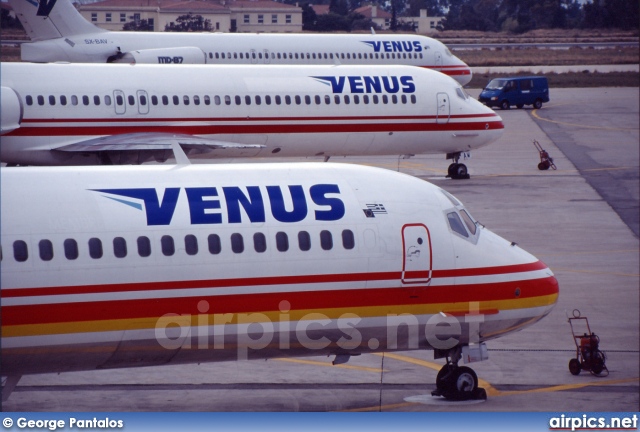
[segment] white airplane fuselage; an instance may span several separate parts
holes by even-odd
[[[50,0],[41,4],[28,0],[8,0],[32,42],[21,44],[21,60],[31,62],[55,62],[62,61],[86,63],[103,63],[117,61],[170,65],[177,64],[236,64],[255,65],[259,64],[282,65],[331,65],[339,63],[346,65],[410,65],[433,69],[451,76],[465,86],[472,78],[471,69],[462,61],[451,53],[443,43],[428,37],[412,34],[375,35],[367,34],[353,34],[195,33],[153,32],[119,32],[107,31],[94,25],[81,16],[69,0]]]
[[[162,152],[173,135],[182,144],[189,144],[191,153],[205,158],[271,156],[283,157],[393,155],[466,152],[493,142],[501,136],[504,128],[501,118],[493,111],[467,95],[458,83],[445,75],[426,69],[403,66],[222,66],[183,65],[175,68],[151,65],[45,64],[5,63],[1,66],[2,98],[2,131],[0,161],[15,164],[51,165],[96,164],[100,153],[110,153],[111,163],[142,162],[149,159],[149,152],[157,159],[166,159]]]
[[[446,46],[437,40],[423,36],[411,35],[282,34],[172,33],[121,32],[108,32],[73,36],[44,41],[21,44],[21,57],[23,61],[36,62],[47,62],[62,61],[86,63],[106,63],[111,57],[115,61],[170,65],[186,63],[220,65],[240,64],[251,65],[405,65],[428,68],[450,76],[463,85],[469,84],[472,77],[471,69],[461,60],[452,54]],[[116,60],[115,56],[117,52],[126,53]]]
[[[558,283],[550,270],[540,260],[473,221],[460,202],[436,186],[415,178],[385,170],[343,164],[301,163],[289,164],[87,167],[38,167],[2,168],[1,177],[2,305],[2,375],[8,375],[283,356],[345,355],[402,349],[449,349],[453,346],[479,343],[522,329],[547,315],[558,299]]]

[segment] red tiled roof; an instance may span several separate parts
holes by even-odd
[[[319,15],[328,14],[329,12],[330,5],[311,5],[311,7],[317,15]]]
[[[163,4],[160,9],[163,11],[173,10],[178,11],[196,11],[200,12],[207,11],[211,11],[228,10],[227,6],[224,6],[218,2],[195,0],[192,0],[175,3],[171,3]]]
[[[82,5],[81,9],[87,10],[109,8],[159,8],[162,10],[187,10],[195,12],[202,11],[212,11],[235,8],[285,9],[300,8],[293,5],[288,5],[274,1],[264,0],[240,0],[236,1],[232,0],[187,0],[183,1],[177,0],[103,0],[105,1]]]
[[[238,8],[257,8],[280,9],[300,9],[298,6],[280,3],[274,1],[262,0],[236,0],[227,2],[226,6],[233,9]]]
[[[370,5],[368,6],[364,6],[359,8],[355,10],[355,12],[361,14],[367,18],[378,18],[391,19],[393,15],[378,6],[376,10],[376,17],[372,16],[372,11],[373,7]]]

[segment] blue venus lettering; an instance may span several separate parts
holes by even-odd
[[[301,222],[309,216],[310,203],[313,208],[313,219],[320,221],[334,221],[343,218],[346,212],[345,205],[339,197],[340,190],[337,184],[318,184],[310,187],[306,193],[302,185],[289,185],[285,187],[274,185],[266,187],[266,195],[260,186],[247,186],[243,187],[229,186],[219,188],[213,187],[190,187],[184,188],[188,204],[190,221],[192,225],[229,223],[236,224],[244,222],[257,223],[265,223],[267,212],[278,222],[289,223]],[[154,188],[116,189],[97,189],[92,191],[102,193],[104,197],[139,210],[146,212],[146,221],[149,226],[170,224],[177,208],[181,188],[165,188],[161,199],[159,192]],[[225,205],[223,211],[222,200]]]

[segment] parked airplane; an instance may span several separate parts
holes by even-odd
[[[287,163],[279,164],[231,164],[5,168],[0,171],[2,203],[1,221],[2,375],[7,376],[9,389],[24,374],[289,356],[335,355],[338,364],[359,353],[430,348],[447,361],[437,377],[435,393],[451,399],[486,397],[473,370],[457,363],[486,359],[486,341],[523,329],[548,314],[558,299],[559,288],[553,273],[538,259],[475,222],[463,205],[446,191],[414,177],[376,168],[334,163]]]
[[[9,164],[55,165],[113,163],[139,163],[153,158],[164,160],[171,155],[171,142],[178,141],[192,154],[198,153],[207,158],[258,156],[293,156],[408,155],[445,152],[454,161],[449,170],[451,177],[468,177],[466,165],[457,162],[461,154],[494,141],[503,133],[503,122],[495,112],[469,96],[455,80],[431,70],[405,66],[223,66],[184,65],[177,69],[156,65],[44,64],[22,63],[2,63],[0,76],[2,88],[2,140],[0,160]]]
[[[403,64],[430,68],[451,76],[465,86],[472,78],[471,69],[462,61],[451,53],[445,45],[434,39],[417,35],[298,34],[278,34],[266,33],[258,34],[135,32],[111,32],[97,27],[83,18],[69,0],[50,0],[38,3],[32,0],[8,0],[33,42],[21,44],[22,61],[39,62],[67,61],[72,62],[112,62],[116,61],[161,64],[187,63],[210,64],[288,64],[303,65],[308,64],[383,65]]]

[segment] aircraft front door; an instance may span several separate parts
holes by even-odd
[[[442,56],[441,52],[437,51],[435,51],[434,54],[435,65],[436,67],[440,67],[443,65]]]
[[[450,107],[449,98],[446,93],[437,93],[437,117],[436,119],[438,124],[443,124],[448,123],[450,114]]]
[[[270,64],[270,54],[269,50],[265,49],[263,52],[264,58],[264,63],[266,64]]]
[[[432,266],[432,254],[429,230],[424,224],[409,224],[403,226],[402,230],[403,246],[403,258],[402,283],[407,285],[420,284],[429,284],[431,280]]]
[[[258,57],[257,52],[255,49],[251,49],[251,63],[253,64],[257,64],[258,62]]]

